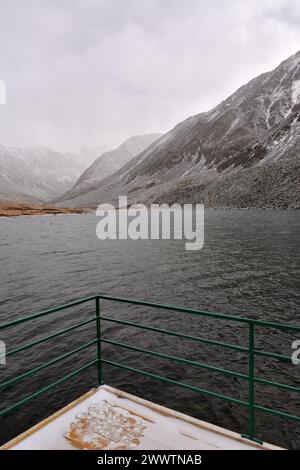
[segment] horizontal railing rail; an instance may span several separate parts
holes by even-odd
[[[258,377],[255,372],[255,356],[291,363],[291,356],[255,348],[255,334],[256,328],[272,329],[300,333],[300,326],[211,312],[180,307],[100,294],[79,299],[72,302],[8,322],[0,324],[0,332],[49,315],[86,303],[95,302],[95,316],[74,324],[68,327],[6,352],[6,358],[69,333],[91,323],[95,322],[95,338],[40,365],[8,379],[0,384],[0,391],[20,381],[87,349],[95,345],[97,358],[72,372],[53,382],[0,411],[0,418],[12,412],[60,384],[80,374],[93,366],[97,365],[98,381],[98,386],[103,385],[103,365],[119,368],[143,376],[199,393],[205,396],[217,398],[247,408],[248,412],[248,430],[243,436],[259,442],[255,434],[255,411],[268,413],[281,418],[300,421],[300,416],[259,404],[256,397],[255,384],[269,386],[293,393],[300,393],[300,388],[292,385]],[[113,318],[100,314],[100,300],[147,307],[216,320],[222,320],[247,326],[248,332],[248,345],[244,346],[192,335],[140,323],[125,320],[121,318]],[[243,373],[205,363],[139,347],[104,337],[101,332],[102,321],[131,328],[135,328],[188,341],[213,347],[226,349],[247,355],[248,361],[247,371]],[[211,390],[204,389],[151,372],[115,362],[103,357],[102,344],[111,346],[173,362],[210,371],[210,372],[240,379],[248,384],[248,400],[243,400]]]

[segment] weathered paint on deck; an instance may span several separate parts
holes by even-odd
[[[3,446],[2,450],[12,449],[16,450],[31,449],[57,450],[76,449],[64,436],[67,432],[70,424],[78,413],[85,412],[89,406],[96,403],[101,404],[106,400],[116,406],[124,408],[134,415],[141,417],[146,422],[146,428],[139,444],[135,449],[168,450],[224,450],[228,449],[245,450],[279,450],[279,447],[266,443],[260,445],[243,438],[238,434],[156,404],[145,400],[109,386],[103,385],[97,389],[93,389],[76,400]]]

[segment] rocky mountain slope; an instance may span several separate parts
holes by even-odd
[[[139,154],[160,137],[160,134],[150,134],[148,135],[132,136],[114,150],[105,153],[95,160],[93,164],[88,168],[84,172],[80,177],[72,189],[64,194],[61,198],[58,198],[55,202],[66,199],[72,198],[78,194],[87,190],[94,186],[98,187],[99,183],[104,179],[117,171],[127,163],[135,156]]]
[[[201,202],[212,207],[300,207],[300,104],[300,52],[278,65],[275,70],[263,74],[255,78],[209,112],[199,114],[187,119],[135,157],[127,164],[111,176],[102,181],[100,186],[95,182],[77,188],[62,201],[66,205],[95,207],[102,202],[117,202],[119,194],[128,195],[129,203],[140,202],[148,204],[152,202]]]
[[[72,187],[79,176],[97,157],[101,149],[91,149],[84,147],[77,153],[60,153],[47,148],[29,148],[25,149],[13,147],[5,147],[0,145],[0,200],[19,201],[45,202],[64,193],[68,188]]]

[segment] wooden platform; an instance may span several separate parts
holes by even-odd
[[[245,450],[277,450],[281,448],[265,443],[259,445],[245,439],[235,433],[188,416],[150,402],[108,386],[104,385],[97,389],[93,389],[78,399],[24,433],[4,445],[1,449],[30,450],[62,450],[83,448],[80,443],[70,441],[70,424],[76,432],[76,423],[79,419],[86,420],[86,414],[89,409],[99,409],[106,406],[120,411],[124,410],[126,418],[121,415],[121,420],[131,422],[135,433],[142,431],[139,438],[132,437],[132,448],[136,449],[161,450],[224,450],[228,449]],[[106,448],[113,448],[117,445],[106,438],[102,441]],[[85,448],[90,448],[87,444],[88,437],[85,436]],[[102,422],[102,426],[109,428],[109,424]],[[124,430],[130,434],[128,427]],[[80,429],[84,429],[81,422]]]

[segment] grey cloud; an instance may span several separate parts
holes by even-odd
[[[187,0],[34,0],[5,2],[0,2],[0,79],[7,82],[7,104],[0,107],[0,143],[4,145],[33,146],[50,146],[59,150],[74,150],[83,144],[116,146],[131,134],[166,131],[187,116],[209,109],[255,75],[272,68],[299,49],[300,39],[300,5],[298,0]]]

